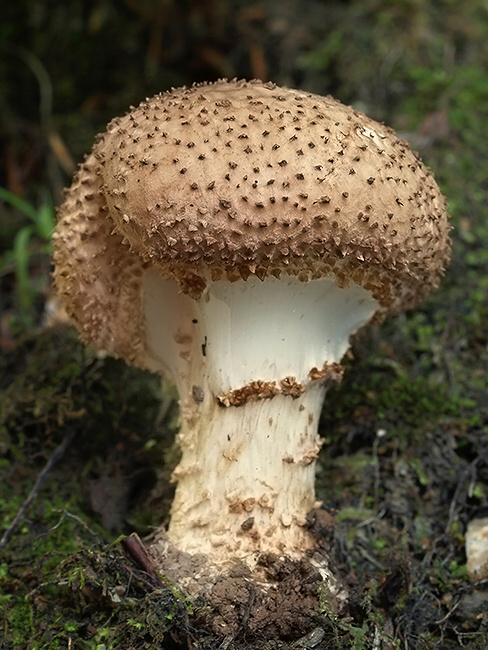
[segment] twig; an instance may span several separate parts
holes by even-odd
[[[455,604],[447,613],[445,616],[435,622],[435,624],[439,625],[443,623],[451,616],[461,603],[462,599],[460,598]]]
[[[0,550],[6,546],[12,536],[15,529],[22,520],[26,511],[35,499],[44,481],[53,467],[63,456],[66,450],[72,441],[74,436],[74,430],[71,430],[65,437],[61,443],[54,451],[49,458],[44,467],[39,474],[27,498],[22,505],[10,525],[4,533],[0,541]]]
[[[365,548],[363,548],[361,544],[358,544],[358,549],[361,555],[374,566],[378,569],[382,571],[385,569],[384,565],[376,559],[369,553],[367,551]]]
[[[58,522],[54,526],[44,533],[43,533],[37,538],[37,542],[34,547],[35,550],[41,543],[43,539],[50,534],[59,528],[65,519],[67,517],[71,518],[78,522],[82,526],[92,535],[97,538],[98,543],[101,543],[100,536],[94,531],[78,516],[64,509],[62,510],[57,509],[52,512],[61,513],[62,515]]]
[[[240,621],[239,626],[234,638],[236,639],[245,629],[251,613],[253,607],[256,599],[256,590],[252,587],[251,587],[249,596],[244,613],[243,614]]]
[[[385,429],[378,429],[374,440],[372,449],[374,462],[374,494],[375,512],[379,511],[378,510],[379,498],[379,493],[381,481],[380,464],[378,454],[378,449],[380,440],[384,437],[387,433]]]
[[[253,607],[256,599],[256,593],[255,589],[251,588],[249,595],[248,601],[244,612],[239,623],[239,627],[235,633],[226,637],[223,641],[218,647],[218,650],[230,650],[235,646],[231,645],[238,638],[245,629]]]
[[[136,567],[144,572],[153,579],[157,586],[162,587],[164,584],[157,575],[155,568],[142,543],[139,537],[135,532],[121,540],[121,547],[124,553]]]

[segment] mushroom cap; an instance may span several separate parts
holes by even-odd
[[[146,266],[156,267],[163,277],[175,277],[182,290],[197,299],[210,279],[247,279],[252,273],[261,279],[286,273],[307,280],[333,274],[341,286],[353,281],[369,290],[385,312],[411,307],[438,284],[450,256],[449,227],[445,201],[430,171],[393,130],[332,98],[279,87],[269,83],[223,80],[159,94],[111,121],[78,172],[61,208],[55,243],[56,283],[70,314],[79,322],[98,319],[85,303],[102,300],[102,278],[108,272],[109,300],[115,303],[123,292],[130,303],[138,300],[139,280]],[[129,320],[124,307],[116,305],[123,318]]]

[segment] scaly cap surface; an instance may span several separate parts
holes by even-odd
[[[174,90],[155,96],[111,122],[80,169],[60,211],[55,253],[56,283],[70,313],[85,332],[85,338],[101,341],[88,331],[101,315],[103,301],[109,303],[110,319],[121,320],[138,347],[142,346],[139,316],[129,317],[127,311],[139,313],[138,279],[147,265],[156,267],[163,277],[174,277],[184,292],[198,298],[210,278],[234,281],[255,274],[261,279],[286,273],[307,280],[333,273],[344,286],[351,280],[368,289],[387,311],[411,307],[438,284],[451,252],[445,201],[430,172],[393,131],[333,99],[253,81],[221,81]],[[119,355],[126,344],[106,345],[102,346]],[[128,297],[130,305],[117,304]],[[104,338],[120,335],[104,332]]]

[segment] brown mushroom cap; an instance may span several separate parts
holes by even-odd
[[[110,123],[79,170],[61,208],[55,248],[56,282],[69,311],[87,332],[85,322],[97,320],[97,305],[107,301],[141,347],[139,323],[134,323],[121,301],[138,302],[139,280],[145,266],[156,266],[163,277],[174,277],[185,292],[197,298],[210,278],[236,280],[254,274],[262,279],[285,272],[306,280],[333,273],[340,285],[353,281],[369,290],[385,310],[411,307],[437,285],[451,253],[446,203],[431,173],[394,131],[333,99],[253,81],[221,81],[176,90],[155,96]],[[100,323],[98,344],[106,347],[111,334]]]

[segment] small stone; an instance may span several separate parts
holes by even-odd
[[[488,517],[474,519],[469,522],[466,533],[465,540],[467,563],[467,570],[469,578],[473,581],[483,580],[488,578]]]

